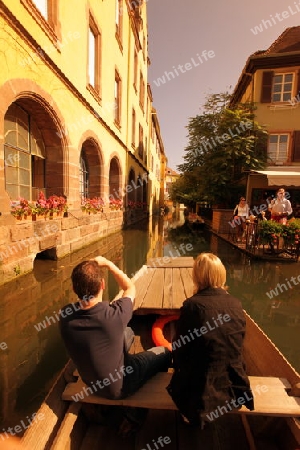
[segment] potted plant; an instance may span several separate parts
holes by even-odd
[[[11,202],[11,213],[17,220],[21,220],[23,218],[24,212],[24,208],[21,206],[19,201],[15,201]]]
[[[258,234],[259,242],[264,245],[268,244],[272,247],[278,243],[278,239],[281,235],[282,231],[282,227],[283,225],[274,221],[270,220],[265,220],[267,221],[260,221],[259,225],[258,226]]]
[[[121,210],[123,205],[122,202],[122,200],[118,199],[110,199],[109,204],[110,209],[115,210]]]
[[[31,201],[21,198],[17,201],[11,201],[11,214],[19,220],[24,219],[31,215],[33,221],[35,221],[38,216],[42,215],[46,218],[49,213],[50,218],[53,217],[53,213],[55,212],[59,215],[63,213],[66,214],[68,210],[67,199],[63,196],[52,195],[47,199],[42,191],[40,190],[38,198],[36,202]]]
[[[291,246],[298,245],[300,242],[300,219],[291,219],[291,220],[286,223],[288,224],[282,225],[282,236],[284,240],[284,245],[287,246]]]
[[[96,214],[99,212],[103,212],[104,202],[102,198],[100,197],[95,197],[91,199],[90,198],[86,198],[82,200],[81,208],[83,212],[87,212],[89,214],[94,213],[92,214]]]

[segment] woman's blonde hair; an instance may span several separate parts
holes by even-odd
[[[195,286],[195,292],[197,292],[208,287],[222,288],[226,289],[225,285],[226,279],[226,270],[222,262],[217,256],[212,253],[200,253],[194,262],[192,278]]]

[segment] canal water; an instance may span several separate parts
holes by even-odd
[[[112,260],[131,277],[150,257],[169,256],[195,256],[203,251],[212,251],[221,258],[227,269],[227,282],[230,293],[241,299],[244,308],[261,327],[295,368],[300,371],[299,341],[300,323],[300,263],[286,263],[251,261],[236,248],[206,231],[189,232],[183,225],[183,216],[175,217],[171,214],[164,217],[152,218],[149,223],[141,223],[134,227],[108,237],[58,261],[36,260],[33,272],[5,285],[0,288],[0,432],[14,426],[37,410],[55,379],[67,360],[67,356],[58,333],[57,319],[59,309],[65,304],[76,300],[71,287],[70,277],[73,267],[81,261],[99,255],[103,255]],[[111,298],[117,293],[118,289],[113,278],[107,273],[105,300]]]

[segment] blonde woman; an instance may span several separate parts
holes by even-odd
[[[243,361],[242,352],[246,324],[243,310],[240,301],[227,292],[226,283],[226,270],[220,259],[212,253],[201,253],[195,260],[193,268],[193,278],[195,289],[193,296],[185,300],[180,310],[180,316],[176,324],[176,333],[172,342],[174,371],[171,381],[167,389],[178,408],[184,421],[191,425],[197,425],[212,421],[216,418],[213,413],[223,407],[224,412],[228,412],[245,404],[248,409],[254,409],[253,397]]]

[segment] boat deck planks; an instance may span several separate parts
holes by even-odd
[[[133,436],[129,437],[125,439],[119,436],[114,429],[109,427],[94,423],[90,425],[85,435],[82,443],[79,450],[103,450],[107,449],[112,450],[120,449],[125,450],[130,450],[135,449],[135,437]]]
[[[164,308],[163,300],[164,286],[164,271],[159,269],[148,269],[154,271],[153,276],[151,280],[151,284],[148,289],[143,300],[143,308],[147,308],[151,307],[155,310]],[[138,293],[136,297],[138,299]]]
[[[183,301],[193,293],[192,270],[194,259],[190,257],[173,258],[167,257],[149,259],[147,266],[143,266],[137,274],[133,277],[136,287],[135,314],[169,314],[178,310],[182,305]]]
[[[192,268],[182,268],[181,273],[182,280],[185,292],[185,294],[187,298],[193,295],[193,287],[192,272]]]
[[[286,390],[291,387],[287,380],[282,378],[270,377],[250,376],[249,379],[254,397],[255,409],[251,412],[244,406],[237,410],[230,407],[224,406],[221,412],[216,411],[218,416],[226,413],[230,413],[273,416],[288,417],[295,417],[300,416],[300,397],[289,396]],[[85,394],[83,401],[87,403],[136,407],[164,410],[176,410],[176,407],[166,390],[166,387],[170,381],[172,374],[163,372],[157,374],[153,377],[135,393],[129,397],[119,400],[112,400],[89,394]],[[66,387],[62,396],[63,400],[72,401],[79,394],[84,394],[85,385],[80,378],[77,382],[69,383]]]
[[[139,450],[142,449],[149,449],[154,450],[156,448],[154,444],[160,436],[163,438],[168,437],[171,441],[167,444],[163,444],[166,450],[178,450],[177,443],[176,411],[163,411],[159,410],[153,411],[154,410],[149,410],[146,421],[136,437],[135,445],[135,449]],[[156,443],[158,449],[162,449],[161,445]]]
[[[133,277],[138,295],[136,298],[135,303],[135,308],[142,308],[143,306],[144,297],[149,290],[155,270],[151,270],[146,267],[148,266],[143,266],[137,274]]]

